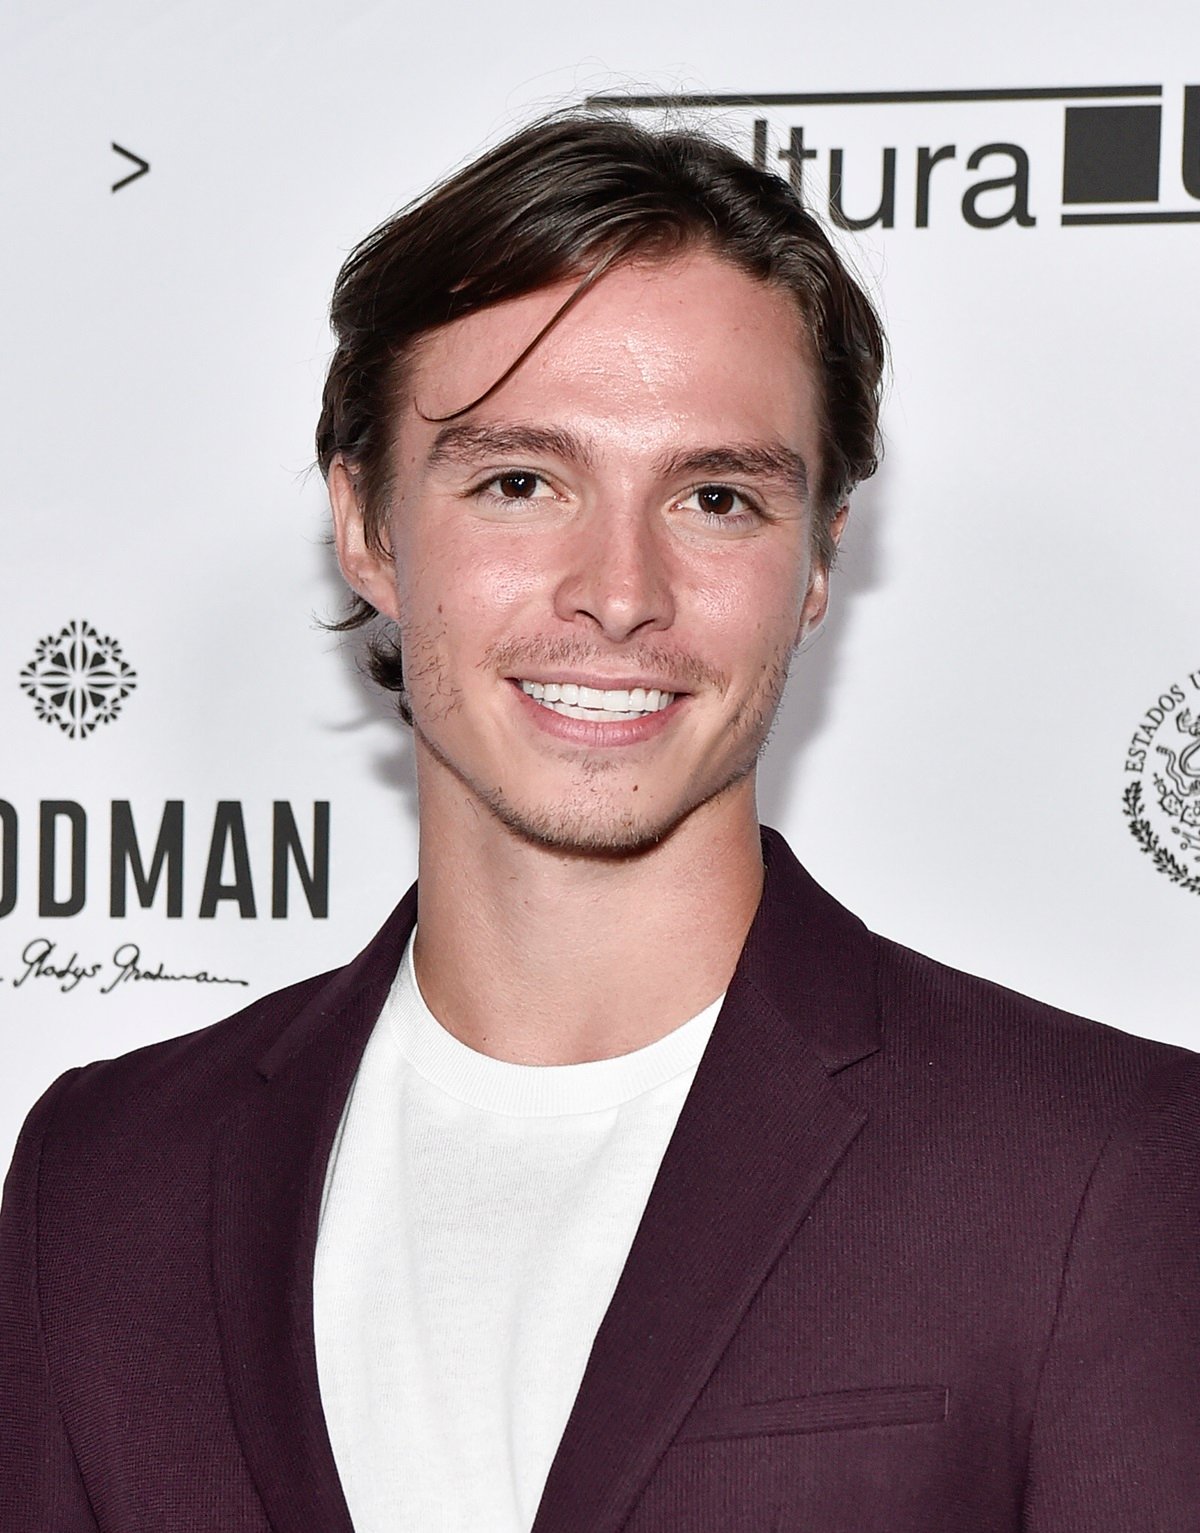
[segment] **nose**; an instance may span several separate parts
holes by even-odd
[[[615,643],[637,635],[669,628],[674,619],[675,606],[666,529],[654,526],[653,518],[634,505],[618,506],[594,505],[567,535],[568,560],[555,592],[555,613],[563,622],[590,627]]]

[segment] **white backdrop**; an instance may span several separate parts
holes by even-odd
[[[314,617],[337,607],[319,476],[306,472],[328,340],[323,309],[341,257],[369,228],[444,172],[538,111],[601,92],[750,97],[690,113],[773,163],[803,130],[805,195],[820,209],[840,149],[845,213],[863,219],[880,205],[886,150],[894,151],[894,215],[844,239],[884,311],[894,351],[884,471],[857,496],[829,623],[800,661],[762,778],[762,817],[782,828],[817,877],[876,928],[955,965],[1134,1031],[1200,1047],[1195,975],[1200,902],[1200,755],[1188,722],[1200,716],[1199,531],[1193,466],[1200,342],[1200,96],[1185,139],[1184,87],[1200,83],[1200,13],[1170,1],[1110,15],[1089,3],[1013,4],[981,21],[951,3],[735,10],[717,0],[660,8],[616,0],[589,13],[543,0],[473,10],[376,4],[9,0],[0,28],[2,68],[4,558],[0,563],[0,1021],[0,1155],[34,1097],[62,1068],[205,1024],[269,989],[352,956],[413,876],[416,832],[406,736]],[[314,804],[328,805],[328,878],[315,866],[315,914],[293,868],[287,914],[272,914],[275,803],[315,865]],[[168,855],[149,909],[127,875],[125,915],[113,914],[113,815],[148,864],[161,826]],[[1140,841],[1122,804],[1130,787],[1141,792]]]

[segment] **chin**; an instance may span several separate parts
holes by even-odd
[[[627,812],[609,815],[573,813],[559,809],[524,811],[502,800],[489,802],[489,807],[501,823],[515,835],[535,845],[571,856],[626,857],[649,851],[660,843],[678,824],[681,816],[670,816],[657,820]]]
[[[488,808],[508,830],[530,843],[571,856],[606,858],[627,858],[650,851],[672,835],[690,816],[730,791],[753,770],[754,760],[715,786],[668,809],[641,811],[598,802],[528,806],[515,804],[500,793],[483,796]]]

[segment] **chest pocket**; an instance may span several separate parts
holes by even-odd
[[[698,1410],[692,1414],[674,1440],[676,1444],[734,1439],[934,1423],[943,1421],[947,1416],[949,1392],[944,1386],[918,1385],[848,1390]]]
[[[950,1533],[938,1510],[955,1502],[946,1492],[947,1441],[941,1426],[947,1420],[949,1392],[945,1386],[925,1384],[856,1389],[697,1409],[680,1429],[644,1491],[623,1533],[680,1533],[680,1529],[701,1529],[708,1533],[861,1533]]]

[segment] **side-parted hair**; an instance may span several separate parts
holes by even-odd
[[[392,432],[400,415],[413,343],[429,331],[494,305],[573,278],[579,284],[548,327],[609,268],[630,258],[669,259],[694,248],[709,251],[751,277],[792,294],[804,322],[819,388],[822,453],[813,495],[813,552],[823,566],[833,563],[832,517],[853,487],[877,467],[879,402],[886,347],[876,312],[817,222],[785,179],[755,167],[725,146],[695,130],[649,130],[622,117],[589,115],[575,109],[521,129],[378,227],[351,252],[338,275],[330,307],[335,342],[316,434],[317,461],[325,477],[339,454],[354,478],[369,545],[381,553],[392,486]],[[370,671],[379,684],[398,693],[401,714],[409,720],[398,642],[378,633],[369,644]],[[378,616],[371,605],[358,596],[337,629],[357,628]],[[539,341],[540,335],[481,396],[498,388]]]

